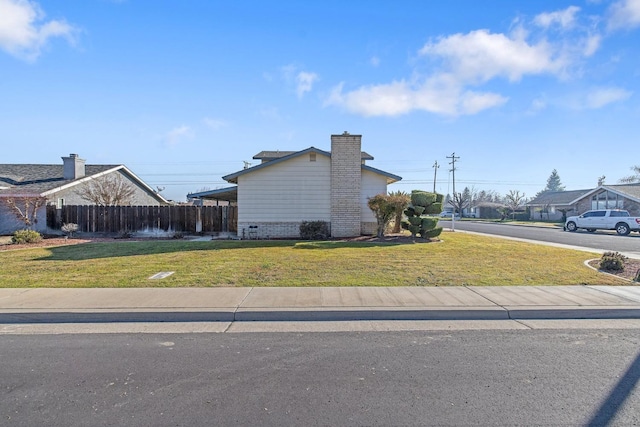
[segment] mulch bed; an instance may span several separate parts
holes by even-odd
[[[597,259],[589,261],[589,265],[594,268],[602,272],[610,274],[632,281],[632,284],[640,285],[640,282],[633,282],[633,281],[637,274],[640,269],[640,260],[636,259],[632,259],[628,258],[624,263],[624,271],[607,271],[599,270],[600,259]]]

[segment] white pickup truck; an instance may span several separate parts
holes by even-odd
[[[573,232],[579,229],[585,229],[590,232],[600,229],[609,230],[615,230],[620,235],[627,235],[632,231],[640,231],[640,217],[631,217],[627,210],[621,210],[607,209],[605,210],[594,210],[588,211],[579,216],[572,216],[567,218],[564,229],[568,231]]]

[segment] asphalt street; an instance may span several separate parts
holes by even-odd
[[[343,333],[152,334],[0,335],[1,420],[3,425],[26,426],[134,425],[149,426],[236,425],[635,425],[640,424],[640,387],[640,338],[636,330],[556,330],[430,331]]]
[[[600,251],[615,251],[634,254],[640,259],[640,233],[634,232],[627,236],[618,236],[615,232],[605,231],[598,231],[591,233],[586,231],[566,232],[559,228],[532,227],[526,226],[514,226],[506,224],[468,221],[455,221],[455,230],[468,231],[493,235],[571,246],[594,249]],[[440,226],[451,229],[451,221],[440,221]]]

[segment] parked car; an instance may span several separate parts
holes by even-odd
[[[453,213],[452,211],[443,211],[442,213],[441,211],[440,217],[445,218],[451,218]],[[455,214],[455,219],[459,219],[460,218],[460,214],[458,213]]]
[[[585,212],[581,215],[568,217],[565,223],[564,229],[571,232],[575,232],[579,229],[585,229],[590,232],[598,230],[615,230],[618,235],[627,235],[632,231],[640,231],[640,217],[631,217],[628,211],[624,210],[605,209],[603,210],[593,210]]]

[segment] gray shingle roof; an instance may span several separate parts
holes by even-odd
[[[258,159],[264,161],[268,161],[273,160],[293,154],[297,153],[297,151],[262,151],[254,156],[253,155],[253,159]],[[363,151],[361,154],[361,160],[374,160],[373,156]]]
[[[545,192],[541,194],[537,197],[529,202],[528,205],[569,205],[575,200],[593,190],[591,189],[586,189],[584,190],[560,191],[551,191]]]
[[[587,196],[600,190],[608,190],[616,192],[626,197],[637,200],[640,200],[640,183],[636,184],[604,185],[593,189],[583,190],[562,191],[548,192],[543,193],[528,203],[531,206],[552,205],[557,206],[570,205],[583,197]]]
[[[63,164],[55,165],[29,164],[0,164],[0,195],[5,194],[41,194],[73,182],[78,180],[65,180],[63,177],[64,168]],[[118,167],[119,165],[85,165],[85,176],[90,176]]]
[[[314,147],[309,147],[307,149],[295,152],[289,152],[290,154],[278,157],[270,161],[264,162],[256,166],[245,169],[222,177],[222,178],[228,182],[237,184],[237,180],[239,176],[259,170],[301,155],[312,152],[329,157],[331,156],[331,153]],[[387,182],[392,183],[403,179],[399,176],[362,164],[361,168],[387,177]],[[373,159],[373,157],[363,151],[361,159]],[[274,153],[272,152],[266,152],[262,151],[259,155],[263,153]],[[278,152],[282,154],[287,152]]]

